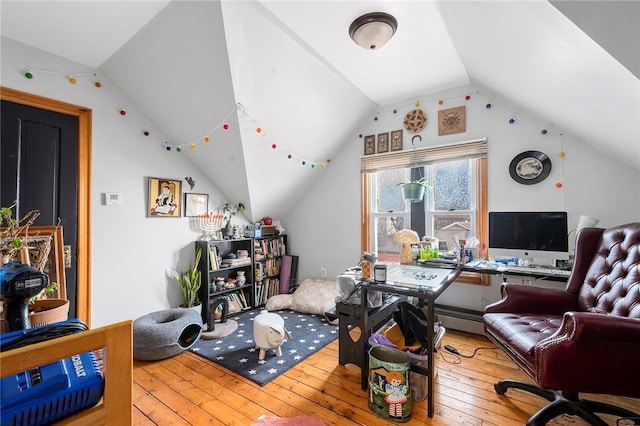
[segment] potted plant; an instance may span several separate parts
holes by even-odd
[[[405,201],[414,202],[420,202],[423,200],[426,189],[431,189],[431,187],[427,182],[426,178],[422,176],[422,178],[403,183],[400,183],[396,186],[401,186],[403,191],[403,196]]]
[[[0,264],[7,263],[15,258],[18,254],[26,245],[26,236],[22,235],[23,231],[33,224],[40,214],[38,210],[29,211],[22,219],[13,219],[13,213],[16,203],[14,202],[10,207],[0,207],[0,227],[5,228],[0,231]]]
[[[172,275],[178,282],[182,291],[183,303],[180,307],[196,309],[200,307],[201,303],[198,296],[198,291],[201,285],[201,273],[198,267],[202,253],[202,251],[199,246],[196,251],[195,259],[194,263],[190,264],[188,270],[182,273],[178,273],[175,269],[172,269]]]
[[[224,231],[224,235],[229,236],[233,235],[233,231],[231,225],[231,220],[236,214],[241,213],[245,210],[245,205],[240,202],[234,205],[228,202],[227,202],[222,205],[223,221],[225,224]]]
[[[44,325],[62,321],[68,319],[69,305],[69,300],[65,299],[53,298],[59,286],[57,282],[51,282],[40,293],[32,298],[29,305],[30,323],[31,327]]]

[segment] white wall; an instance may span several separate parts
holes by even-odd
[[[164,177],[182,180],[183,192],[208,193],[210,209],[215,209],[225,201],[212,183],[205,180],[181,154],[164,150],[164,138],[126,98],[98,73],[103,83],[100,89],[94,87],[92,76],[78,76],[74,86],[67,81],[66,73],[96,71],[2,37],[2,72],[0,82],[2,86],[89,108],[92,112],[91,250],[92,326],[99,326],[125,319],[133,319],[150,312],[180,305],[181,300],[178,283],[167,275],[172,267],[185,270],[194,257],[194,242],[202,233],[192,228],[189,218],[146,218],[148,186],[147,177]],[[102,195],[106,192],[116,192],[122,195],[121,206],[102,206]],[[30,66],[36,76],[30,80],[23,77],[21,63]],[[192,192],[184,179],[187,175],[193,177],[197,183]],[[127,112],[126,116],[121,116],[118,111],[124,106]],[[150,131],[150,136],[143,136],[144,129]],[[37,70],[54,71],[62,73],[41,72]]]
[[[163,147],[164,137],[148,123],[143,114],[107,81],[101,89],[94,88],[90,77],[79,77],[76,86],[67,82],[65,73],[93,70],[2,37],[2,86],[93,109],[92,150],[92,314],[92,326],[98,326],[178,305],[181,298],[177,285],[167,274],[171,267],[185,269],[193,257],[193,242],[201,233],[192,229],[188,218],[172,219],[146,218],[147,176],[181,179],[191,175],[198,183],[192,192],[210,193],[210,208],[215,208],[225,201],[213,183],[205,181],[180,154],[166,152]],[[556,209],[569,211],[570,226],[575,226],[579,214],[587,214],[600,218],[602,227],[640,220],[640,193],[630,184],[640,181],[640,172],[613,160],[566,134],[563,139],[566,158],[558,161],[559,143],[557,137],[541,136],[539,130],[522,123],[508,125],[509,114],[501,111],[499,99],[490,99],[496,106],[489,111],[483,106],[489,101],[476,94],[474,88],[466,87],[419,99],[430,120],[417,147],[487,136],[489,145],[489,206],[491,210],[514,209],[529,210]],[[291,251],[300,256],[299,279],[319,276],[323,266],[333,278],[360,258],[360,216],[359,165],[363,141],[357,136],[401,129],[404,115],[414,107],[414,98],[401,105],[381,109],[377,122],[371,116],[344,146],[315,184],[299,197],[295,207],[282,221],[288,232]],[[517,153],[530,149],[541,150],[553,158],[553,172],[543,183],[531,186],[518,185],[508,176],[508,164]],[[498,296],[495,286],[489,288],[455,284],[438,302],[479,310]],[[467,133],[438,138],[436,127],[437,109],[461,105],[467,105]],[[124,201],[119,207],[108,207],[100,204],[104,192],[120,192]],[[549,118],[525,117],[526,120],[554,131]],[[22,76],[23,64],[32,67],[36,75],[31,81]],[[411,135],[405,132],[404,149],[411,149]],[[556,188],[555,183],[561,180],[564,184],[562,191]],[[123,106],[128,110],[124,117],[118,113]],[[469,102],[462,100],[467,93],[473,96]],[[437,102],[440,97],[446,100],[441,108]],[[146,138],[142,132],[149,129],[152,135]],[[37,69],[62,73],[38,72]]]
[[[416,148],[486,137],[488,141],[488,170],[489,210],[560,210],[569,212],[569,229],[575,229],[579,215],[584,214],[600,218],[600,226],[607,227],[640,220],[640,192],[633,187],[640,179],[640,171],[616,161],[569,135],[560,136],[563,130],[554,128],[551,117],[534,117],[523,111],[516,111],[489,93],[479,92],[476,87],[466,86],[454,90],[408,100],[402,103],[381,108],[376,120],[372,117],[362,124],[361,135],[376,134],[403,128],[403,119],[406,113],[415,108],[416,99],[421,100],[420,108],[426,112],[429,122],[420,134],[422,141],[416,140]],[[356,134],[345,151],[299,201],[286,219],[290,232],[290,245],[300,257],[298,278],[319,277],[321,267],[327,268],[328,276],[335,277],[360,258],[360,207],[359,160],[363,150],[363,140]],[[538,150],[547,154],[552,160],[551,174],[541,183],[534,185],[521,185],[512,180],[508,171],[509,164],[514,156],[526,150]],[[499,297],[498,286],[500,279],[495,279],[490,287],[461,284],[454,284],[438,299],[439,303],[479,310]],[[466,133],[437,137],[437,110],[466,105]],[[413,135],[404,131],[404,149],[412,149],[411,140]],[[513,125],[507,121],[512,117],[519,117]],[[561,150],[566,153],[563,160],[558,155]],[[540,132],[544,127],[549,131],[546,136]],[[562,188],[555,187],[558,182],[562,183]],[[466,94],[471,96],[469,101],[465,100]]]

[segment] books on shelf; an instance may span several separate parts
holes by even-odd
[[[245,257],[247,258],[236,258],[232,259],[226,258],[222,260],[222,264],[235,267],[242,266],[251,265],[252,261],[250,257]]]
[[[228,313],[232,314],[240,312],[245,309],[249,308],[246,298],[243,291],[239,291],[226,295],[228,302]]]
[[[283,236],[277,238],[265,239],[256,239],[254,253],[257,261],[259,257],[270,256],[268,255],[277,256],[282,256],[286,254],[286,247]]]
[[[212,270],[216,270],[220,268],[220,266],[218,260],[218,248],[215,246],[209,245],[209,257],[210,269]]]
[[[261,282],[257,282],[255,286],[256,305],[262,305],[266,303],[269,298],[278,294],[279,294],[280,280],[277,278],[264,278]]]

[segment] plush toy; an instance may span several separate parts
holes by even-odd
[[[256,347],[260,349],[259,356],[259,360],[264,360],[266,349],[275,349],[276,356],[282,356],[281,345],[284,341],[288,340],[292,337],[284,325],[284,320],[280,315],[263,310],[254,318],[254,338]]]

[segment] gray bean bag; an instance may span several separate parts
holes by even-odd
[[[133,323],[133,354],[135,359],[142,360],[158,360],[167,358],[177,355],[195,344],[202,334],[202,319],[194,310],[181,308],[172,309],[154,312],[136,319]]]

